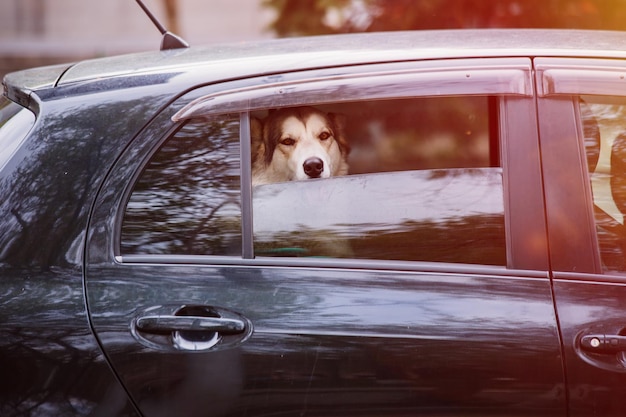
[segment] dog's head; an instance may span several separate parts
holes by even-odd
[[[261,159],[266,168],[272,171],[272,177],[280,181],[300,180],[312,178],[326,178],[334,176],[347,174],[347,164],[346,160],[349,150],[349,146],[343,135],[343,121],[341,117],[333,113],[325,113],[312,107],[299,107],[295,108],[286,108],[272,111],[262,123],[261,133],[262,141],[257,147],[257,157]],[[252,126],[253,131],[260,128]]]

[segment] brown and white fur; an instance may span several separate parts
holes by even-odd
[[[348,171],[347,157],[349,152],[349,146],[343,135],[343,120],[338,114],[326,113],[312,107],[295,107],[274,110],[262,121],[253,117],[251,121],[252,151],[252,181],[253,185],[346,175]]]

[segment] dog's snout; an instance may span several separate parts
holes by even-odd
[[[320,177],[324,169],[324,163],[320,158],[316,157],[312,157],[305,160],[303,164],[304,171],[306,175],[312,178],[316,178]]]

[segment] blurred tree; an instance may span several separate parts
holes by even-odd
[[[264,0],[264,5],[277,10],[277,17],[270,27],[280,36],[288,36],[377,31],[428,29],[467,28],[564,28],[626,30],[626,0],[620,0],[408,0]]]
[[[179,31],[178,16],[178,4],[177,0],[164,0],[164,4],[166,15],[167,23],[166,27],[168,31],[175,34],[180,35]]]

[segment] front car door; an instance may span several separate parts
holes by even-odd
[[[570,416],[622,416],[626,411],[626,349],[624,342],[626,326],[626,236],[624,232],[626,157],[624,144],[626,128],[626,61],[612,59],[537,58],[535,62],[539,97],[540,135],[545,177],[546,198],[556,306],[563,337]]]
[[[86,286],[92,325],[111,364],[146,417],[166,415],[206,416],[239,415],[411,415],[417,412],[451,415],[565,415],[565,393],[559,340],[551,293],[530,59],[485,59],[402,63],[305,72],[212,85],[188,93],[157,117],[124,153],[104,185],[93,211],[87,247]],[[348,176],[252,186],[253,164],[268,145],[287,155],[295,139],[269,145],[257,126],[269,126],[272,111],[311,105],[335,121],[332,135],[345,134],[350,146]]]

